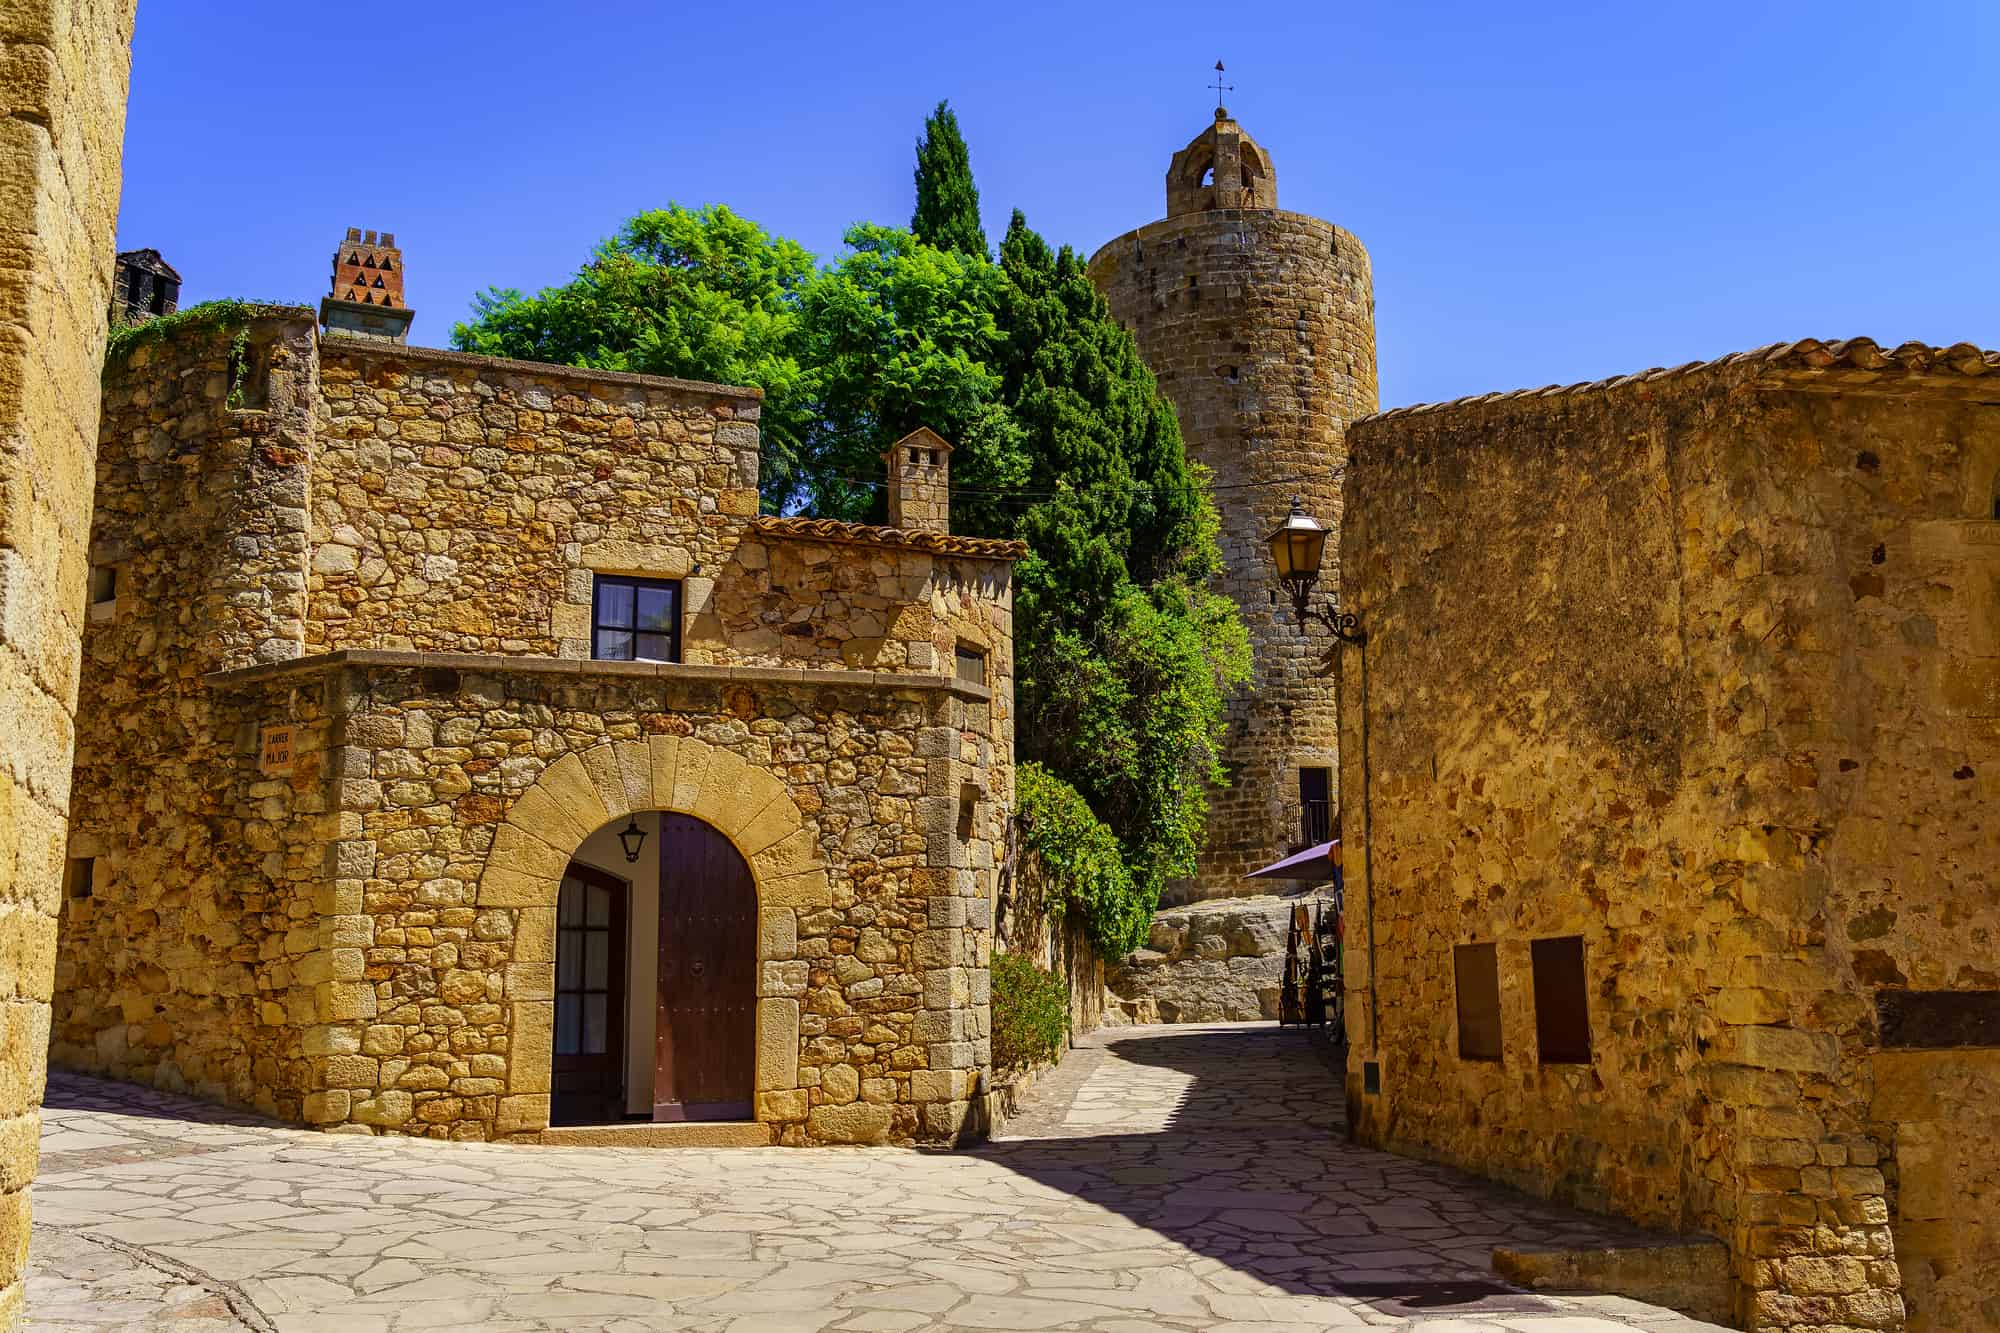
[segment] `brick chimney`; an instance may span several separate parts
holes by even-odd
[[[954,447],[928,427],[921,427],[897,442],[884,457],[888,465],[888,519],[890,527],[915,531],[949,532],[949,457]]]
[[[403,258],[392,233],[350,227],[333,257],[331,290],[321,303],[321,319],[328,332],[405,342],[414,315],[405,304]]]

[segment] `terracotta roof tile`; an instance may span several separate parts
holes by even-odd
[[[1018,560],[1028,553],[1027,543],[1017,540],[984,538],[922,530],[902,529],[836,520],[801,517],[763,516],[752,519],[753,530],[775,536],[922,550],[930,553],[993,559]]]
[[[1818,373],[1848,371],[1888,375],[1899,374],[1977,376],[2000,373],[2000,352],[1961,342],[1944,348],[1910,341],[1886,352],[1870,338],[1832,341],[1809,339],[1770,345],[1705,361],[1695,361],[1671,368],[1655,368],[1594,381],[1482,394],[1443,402],[1410,405],[1379,412],[1363,421],[1388,419],[1474,405],[1533,398],[1551,398],[1693,376],[1732,367],[1761,371]]]

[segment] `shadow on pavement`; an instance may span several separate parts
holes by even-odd
[[[1300,1296],[1358,1298],[1387,1316],[1554,1313],[1563,1307],[1499,1281],[1489,1270],[1491,1249],[1498,1243],[1644,1243],[1647,1235],[1614,1219],[1587,1216],[1502,1189],[1448,1168],[1355,1146],[1346,1139],[1341,1081],[1304,1031],[1270,1025],[1106,1030],[1078,1049],[1090,1071],[1064,1081],[1060,1068],[1031,1108],[978,1153],[1014,1171],[1116,1213],[1205,1257]]]

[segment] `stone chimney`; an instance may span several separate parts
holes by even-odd
[[[949,533],[949,457],[954,447],[928,427],[921,427],[897,442],[884,457],[888,465],[888,523],[895,529]]]
[[[135,323],[151,318],[176,313],[182,277],[161,256],[157,250],[149,248],[118,253],[116,257],[111,318],[112,324]]]
[[[413,314],[405,303],[402,251],[396,246],[394,234],[350,227],[334,254],[330,293],[321,301],[321,319],[328,332],[406,343]]]

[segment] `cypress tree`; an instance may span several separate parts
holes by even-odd
[[[917,164],[915,169],[916,205],[910,229],[917,238],[935,247],[985,259],[990,257],[980,217],[978,193],[969,162],[969,154],[956,118],[947,101],[941,101],[926,121],[924,138],[917,144]]]

